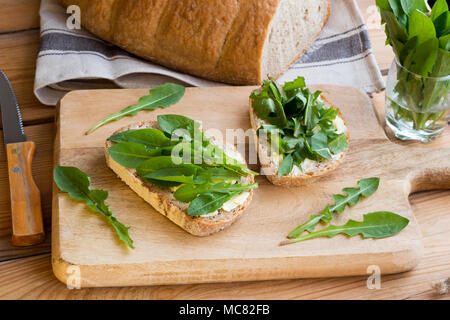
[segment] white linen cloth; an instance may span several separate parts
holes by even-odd
[[[34,90],[36,97],[44,104],[55,105],[68,91],[78,89],[92,89],[118,87],[129,88],[149,88],[167,82],[174,82],[192,86],[217,86],[222,84],[172,70],[137,57],[96,37],[84,29],[70,30],[65,24],[69,16],[58,0],[42,0],[40,9],[41,25],[41,45],[37,60]],[[355,0],[331,0],[331,16],[320,37],[316,40],[299,61],[292,65],[279,79],[281,83],[291,80],[300,75],[305,77],[307,84],[333,84],[357,87],[369,94],[384,89],[384,83],[373,54],[366,26]]]

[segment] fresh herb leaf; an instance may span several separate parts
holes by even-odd
[[[439,44],[440,48],[446,51],[450,51],[450,34],[448,34],[439,38]]]
[[[255,100],[255,101],[252,105],[253,109],[254,109],[257,116],[262,119],[266,119],[268,123],[272,124],[273,125],[278,124],[278,120],[276,115],[277,111],[277,108],[274,101],[270,98],[264,98],[262,99]]]
[[[157,118],[158,123],[162,130],[162,131],[171,136],[175,133],[182,133],[179,131],[185,130],[188,135],[186,136],[180,136],[183,138],[187,138],[188,140],[201,139],[203,136],[200,123],[189,118],[184,116],[172,114],[168,114],[166,115],[159,115]]]
[[[285,156],[279,167],[278,172],[278,177],[289,174],[292,171],[293,167],[293,158],[291,154],[287,154],[289,155]]]
[[[235,191],[231,192],[206,192],[202,193],[191,202],[189,206],[187,211],[188,215],[195,216],[199,216],[207,214],[215,211],[223,206],[223,204],[239,193],[242,193],[239,191]]]
[[[285,245],[320,237],[333,237],[338,234],[344,234],[350,236],[354,236],[360,234],[364,238],[383,238],[395,235],[405,228],[408,224],[409,220],[395,213],[384,211],[379,211],[366,214],[363,217],[363,221],[349,220],[346,224],[341,226],[331,225],[321,230],[307,234],[297,238],[281,242],[280,245]]]
[[[443,13],[437,18],[433,21],[434,27],[435,25],[436,35],[438,37],[440,37],[444,35],[449,34],[450,30],[450,14],[447,10],[447,12]]]
[[[332,158],[332,152],[343,152],[348,146],[345,135],[340,137],[333,121],[338,115],[339,111],[318,99],[322,91],[311,92],[305,85],[304,77],[299,77],[293,81],[287,83],[282,87],[278,85],[276,81],[270,79],[263,82],[262,87],[251,94],[252,106],[258,118],[266,122],[257,129],[257,135],[267,135],[272,151],[282,155],[283,159],[278,171],[279,176],[289,174],[295,164],[301,168],[301,164],[306,158],[315,161]],[[273,136],[278,134],[278,139]]]
[[[411,16],[414,11],[418,10],[424,13],[428,12],[428,10],[424,0],[400,0],[401,6],[403,10],[407,15]]]
[[[403,9],[401,5],[401,0],[389,0],[389,3],[391,7],[393,12],[397,18],[399,22],[402,26],[406,26],[408,21],[408,16]]]
[[[161,155],[163,149],[149,149],[144,145],[132,142],[120,142],[110,147],[107,151],[111,158],[118,163],[123,166],[129,168],[134,168],[138,167],[141,163],[156,156]]]
[[[393,13],[388,11],[382,11],[381,14],[383,20],[386,24],[387,41],[392,45],[397,56],[400,54],[402,47],[399,47],[398,42],[402,46],[408,39],[408,35],[405,27],[400,24]]]
[[[329,140],[328,146],[329,150],[334,154],[338,154],[345,151],[348,147],[348,144],[346,136],[343,132],[342,134],[340,134],[335,138],[330,141]]]
[[[133,241],[129,235],[128,231],[129,227],[126,227],[115,218],[109,208],[104,202],[108,196],[108,192],[104,190],[92,190],[90,187],[90,177],[82,171],[75,167],[55,166],[53,173],[55,182],[59,189],[64,192],[67,192],[72,199],[85,201],[88,207],[102,215],[106,220],[115,230],[121,241],[131,248],[134,248]]]
[[[151,94],[141,97],[136,105],[131,105],[116,113],[111,114],[99,122],[86,132],[86,134],[90,134],[98,128],[112,121],[118,120],[126,116],[133,116],[142,110],[154,110],[158,108],[166,108],[178,102],[183,96],[185,92],[185,87],[171,83],[167,83],[149,90]]]
[[[432,21],[422,12],[415,10],[411,15],[408,30],[408,39],[410,39],[417,36],[418,40],[417,45],[420,45],[432,39],[436,39],[436,33],[435,28]]]
[[[202,170],[201,166],[193,164],[187,163],[183,163],[182,158],[178,158],[171,156],[157,156],[147,160],[141,163],[136,169],[137,174],[144,177],[151,173],[155,172],[161,169],[174,168],[189,168],[193,170]]]
[[[332,156],[328,148],[328,140],[327,135],[322,131],[320,131],[316,133],[311,137],[311,150],[316,153],[320,155],[322,157],[327,159],[331,159],[333,157]]]
[[[430,17],[432,19],[433,23],[438,17],[444,13],[449,11],[449,8],[446,0],[437,0],[434,5],[431,12]]]
[[[425,130],[435,126],[436,122],[441,120],[445,113],[439,112],[431,112],[433,106],[437,107],[443,102],[439,102],[439,98],[447,94],[449,82],[444,79],[437,81],[430,77],[437,77],[436,72],[446,77],[449,73],[443,74],[439,71],[445,70],[446,54],[450,48],[450,38],[446,37],[450,32],[450,14],[448,10],[448,5],[445,0],[437,0],[428,16],[426,2],[417,0],[377,0],[376,3],[380,10],[382,21],[386,26],[387,43],[392,46],[398,63],[404,68],[397,67],[397,81],[393,91],[395,102],[391,101],[396,118],[409,122],[414,129]],[[407,111],[404,106],[408,106]]]
[[[283,87],[283,90],[286,92],[296,89],[301,89],[305,87],[305,80],[303,77],[299,77],[294,80],[289,82],[286,82]]]
[[[164,134],[161,130],[150,128],[146,128],[144,129],[135,129],[119,132],[108,138],[108,140],[116,143],[123,142],[130,142],[142,144],[148,147],[154,148],[159,147],[164,147],[172,145],[178,141],[173,141]]]
[[[307,222],[297,227],[287,235],[290,238],[297,238],[305,231],[312,232],[316,226],[321,221],[330,222],[333,216],[333,213],[342,213],[347,205],[351,207],[355,205],[360,200],[361,196],[367,197],[374,193],[378,188],[380,179],[376,177],[369,178],[358,181],[359,188],[344,188],[345,195],[336,194],[332,196],[336,204],[332,205],[329,205],[323,210],[321,214],[315,215],[311,215]]]
[[[217,192],[222,193],[239,191],[240,192],[259,187],[257,183],[249,184],[250,185],[233,184],[226,182],[221,182],[215,184],[207,183],[198,185],[190,184],[183,185],[174,192],[174,197],[178,200],[182,202],[190,202],[196,198],[200,194],[206,192]]]

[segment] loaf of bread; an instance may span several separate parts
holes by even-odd
[[[186,231],[197,236],[207,236],[222,230],[228,227],[236,221],[244,212],[252,200],[253,192],[252,188],[248,190],[248,196],[244,202],[231,210],[227,211],[222,208],[218,210],[217,214],[212,216],[190,216],[187,212],[188,204],[179,201],[174,197],[174,193],[168,188],[161,187],[151,183],[137,175],[136,170],[127,168],[114,161],[107,151],[114,143],[108,140],[106,140],[104,149],[107,166],[118,175],[118,177],[143,199],[153,207],[153,208]],[[222,141],[211,138],[211,142],[220,147],[227,153],[232,153],[236,159],[242,163],[246,161],[233,145],[224,145]],[[135,129],[153,128],[159,129],[157,121],[147,121],[136,124],[133,124],[118,130],[114,134],[124,131]],[[243,177],[241,183],[245,185],[254,183],[254,175],[248,175],[247,177]]]
[[[157,0],[61,0],[65,6],[78,5],[81,10],[81,22],[84,27],[96,35],[132,53],[157,63],[176,70],[212,80],[234,84],[259,84],[267,76],[277,78],[302,55],[320,33],[327,21],[330,13],[330,0]]]

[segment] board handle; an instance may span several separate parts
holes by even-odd
[[[44,241],[45,237],[43,224],[40,195],[39,189],[37,187],[32,176],[32,162],[36,147],[34,142],[29,141],[25,142],[7,144],[8,173],[9,177],[12,217],[12,244],[15,246],[28,246],[38,244]]]
[[[414,169],[410,176],[411,188],[411,193],[420,191],[424,191],[442,189],[450,189],[450,149],[415,149],[417,154],[416,156],[421,160],[422,166]]]

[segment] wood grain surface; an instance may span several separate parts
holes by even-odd
[[[33,93],[34,72],[37,52],[39,45],[39,33],[36,29],[38,18],[37,6],[30,7],[29,2],[39,3],[39,0],[0,0],[0,8],[17,5],[18,12],[22,12],[19,19],[11,19],[11,11],[0,10],[0,20],[2,24],[2,30],[0,34],[0,67],[9,77],[15,89],[26,125],[25,129],[27,134],[38,145],[33,168],[36,182],[42,194],[44,220],[48,236],[45,244],[28,248],[13,248],[10,241],[11,228],[10,205],[6,157],[2,138],[0,138],[0,259],[0,299],[122,299],[202,299],[214,298],[309,299],[450,299],[450,295],[436,295],[431,289],[431,282],[445,278],[450,276],[450,209],[450,190],[422,192],[412,194],[409,200],[422,232],[425,249],[423,258],[417,267],[410,272],[382,277],[380,290],[369,290],[366,285],[367,276],[324,279],[269,281],[220,284],[188,285],[69,290],[54,277],[51,268],[49,235],[50,227],[52,182],[51,177],[53,140],[55,135],[53,120],[55,109],[39,104]],[[361,12],[366,20],[374,54],[383,75],[387,75],[387,70],[393,59],[392,49],[384,44],[385,38],[373,0],[357,0]],[[430,144],[425,145],[414,142],[403,142],[393,139],[396,144],[430,149],[450,146],[450,126],[447,127],[442,136]],[[380,122],[384,124],[384,91],[373,95],[373,101]],[[32,26],[32,29],[24,30],[24,25]],[[392,137],[388,130],[388,136]]]
[[[238,130],[251,136],[248,106],[248,97],[255,87],[188,88],[182,100],[172,107],[151,112],[142,112],[131,118],[125,118],[100,128],[90,135],[83,134],[100,119],[129,105],[134,104],[147,90],[101,90],[73,91],[60,101],[55,142],[55,164],[76,166],[88,174],[96,189],[107,189],[109,193],[108,204],[121,222],[129,226],[136,248],[131,250],[119,245],[110,227],[83,204],[68,198],[66,194],[55,189],[53,205],[53,240],[52,244],[53,266],[56,276],[65,283],[70,275],[67,270],[72,266],[80,267],[81,287],[89,287],[218,282],[296,278],[327,277],[366,274],[368,266],[377,264],[383,274],[407,271],[417,265],[422,255],[422,245],[418,226],[409,206],[407,198],[410,192],[440,188],[450,188],[450,148],[428,151],[396,145],[388,140],[375,115],[372,104],[368,96],[355,88],[334,86],[312,86],[310,90],[322,90],[328,101],[340,108],[350,132],[350,147],[342,165],[334,171],[306,186],[287,189],[274,186],[261,176],[256,178],[260,186],[254,193],[253,200],[240,220],[226,230],[205,238],[195,237],[185,232],[163,217],[133,192],[106,166],[103,149],[106,140],[114,131],[141,121],[155,121],[158,114],[181,114],[202,122],[204,129],[218,130],[225,139],[227,130]],[[310,214],[320,212],[342,188],[355,185],[357,180],[374,176],[381,177],[380,187],[376,194],[336,217],[332,222],[339,225],[350,219],[361,220],[364,213],[386,210],[395,212],[411,220],[408,227],[395,237],[373,240],[337,236],[332,239],[322,238],[283,247],[278,246],[288,232],[306,220]],[[256,159],[255,147],[240,145],[249,153],[249,158]]]
[[[0,2],[1,10],[0,29],[0,33],[11,32],[15,32],[23,30],[38,28],[39,26],[39,18],[38,13],[40,2],[40,0],[3,0]]]

